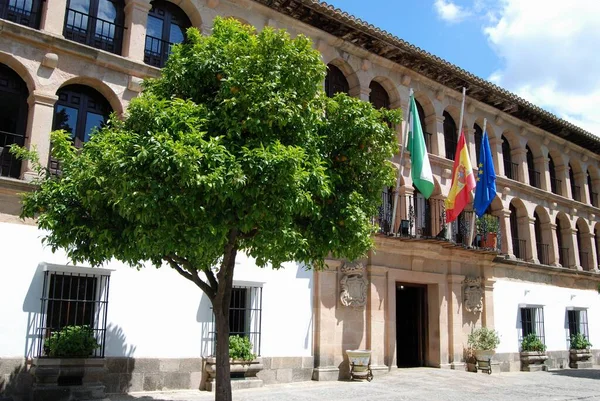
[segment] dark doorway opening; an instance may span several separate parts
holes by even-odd
[[[425,366],[426,357],[427,331],[427,287],[423,285],[398,283],[396,287],[396,333],[397,367],[416,367]]]

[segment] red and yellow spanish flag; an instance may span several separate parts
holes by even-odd
[[[475,188],[475,179],[471,163],[469,157],[465,139],[464,132],[461,131],[456,150],[454,163],[451,189],[445,201],[446,215],[446,222],[453,222],[463,210],[470,200],[469,196],[471,191]]]

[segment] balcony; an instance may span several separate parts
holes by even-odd
[[[22,0],[0,0],[0,18],[9,21],[35,29],[39,29],[40,14],[41,8],[41,3],[37,1],[30,2]]]
[[[21,169],[21,161],[14,158],[12,154],[9,151],[10,145],[15,144],[20,146],[24,146],[24,136],[8,132],[0,131],[0,176],[15,178],[19,178]]]
[[[551,177],[550,179],[551,191],[552,193],[562,196],[562,180],[561,180]]]
[[[540,263],[541,264],[545,265],[549,265],[549,244],[537,243],[536,245],[538,258]]]
[[[513,251],[516,258],[522,260],[526,260],[526,240],[523,239],[513,238]]]
[[[427,151],[428,153],[432,153],[432,143],[433,135],[432,133],[424,132],[424,138],[426,146]]]
[[[564,267],[569,267],[569,248],[565,247],[559,247],[559,263]]]
[[[581,202],[581,187],[576,185],[572,185],[571,189],[572,191],[572,196],[575,201]]]
[[[65,38],[80,43],[116,54],[121,54],[121,46],[123,38],[124,26],[118,25],[113,22],[105,20],[68,8],[67,10],[64,31]]]
[[[590,269],[589,255],[588,252],[583,251],[579,251],[580,264],[584,271],[589,271]]]
[[[463,212],[457,221],[451,224],[446,223],[444,203],[443,199],[432,199],[426,200],[419,195],[403,194],[398,196],[398,204],[395,227],[392,226],[394,199],[394,193],[390,191],[383,191],[382,200],[378,215],[372,220],[379,228],[378,233],[399,238],[443,241],[468,248],[497,252],[501,252],[502,236],[500,230],[499,217],[489,215],[477,220],[473,211]],[[468,244],[472,228],[473,229],[472,242]]]
[[[595,207],[599,207],[598,198],[598,193],[592,192],[590,192],[590,198],[591,204]]]

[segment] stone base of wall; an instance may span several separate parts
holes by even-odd
[[[499,363],[501,372],[516,372],[521,370],[520,354],[518,353],[499,353],[494,355],[493,360]],[[548,358],[545,362],[546,369],[565,369],[569,368],[569,350],[563,351],[547,351]],[[600,350],[592,350],[592,356],[591,361],[592,365],[600,365]]]
[[[107,372],[104,379],[106,393],[123,393],[139,391],[153,391],[183,389],[205,389],[204,358],[175,358],[171,359],[149,358],[106,357]],[[256,375],[266,385],[278,383],[287,383],[311,380],[314,366],[314,357],[262,357],[264,369]],[[28,401],[33,379],[24,359],[14,358],[0,358],[0,400],[7,399],[17,401]]]

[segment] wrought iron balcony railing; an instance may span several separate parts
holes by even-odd
[[[64,30],[64,34],[65,38],[103,50],[120,55],[124,31],[125,27],[103,19],[72,9],[68,8],[66,14]]]
[[[537,249],[537,253],[540,264],[547,265],[549,265],[549,244],[537,243],[536,245]]]
[[[533,169],[529,169],[529,180],[530,186],[532,186],[537,188],[541,188],[541,176],[540,172]]]
[[[574,200],[577,201],[581,202],[581,187],[576,185],[572,185],[571,190],[572,188],[572,195]]]
[[[513,238],[513,250],[514,254],[517,259],[525,260],[527,259],[526,254],[526,240],[523,239]]]
[[[551,188],[551,192],[558,195],[562,195],[562,181],[558,179],[554,178],[551,178],[550,180]]]
[[[565,247],[559,247],[559,263],[560,263],[562,267],[569,267],[569,248]]]
[[[165,65],[174,43],[167,41],[146,34],[145,45],[145,49],[144,62],[149,65],[161,68]]]
[[[582,251],[580,249],[579,253],[580,263],[584,271],[589,271],[590,264],[589,260],[589,256],[588,252]]]
[[[36,0],[31,2],[23,0],[0,0],[0,19],[6,20],[35,29],[39,29],[39,23],[41,11],[41,2]]]
[[[16,178],[19,178],[21,169],[21,161],[17,159],[9,152],[10,146],[14,144],[20,146],[24,146],[24,136],[17,134],[8,132],[0,131],[0,176]]]
[[[504,160],[505,176],[510,179],[517,181],[519,181],[518,166],[518,164],[513,162],[509,160]]]

